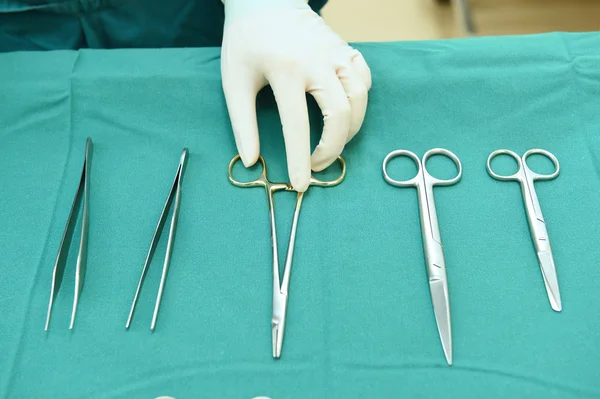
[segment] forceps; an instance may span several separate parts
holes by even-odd
[[[81,202],[83,202],[82,209],[82,217],[81,230],[79,240],[79,248],[75,273],[75,283],[74,298],[69,329],[73,329],[80,295],[83,288],[87,259],[88,242],[89,220],[89,177],[91,166],[91,161],[93,144],[91,138],[87,138],[86,143],[83,165],[79,183],[67,221],[54,267],[45,330],[49,330],[52,309],[54,301],[60,289],[65,269],[68,250],[71,240],[75,223],[75,214]]]
[[[531,235],[537,255],[545,286],[551,307],[555,311],[560,312],[562,308],[557,276],[551,247],[545,222],[534,186],[535,180],[552,180],[558,176],[560,168],[557,158],[550,152],[540,149],[532,149],[524,153],[521,159],[515,152],[505,149],[493,151],[489,156],[487,162],[488,173],[495,179],[505,181],[516,181],[520,183]],[[518,165],[518,169],[516,173],[507,176],[497,174],[492,170],[491,160],[499,155],[507,155],[515,159]],[[550,174],[540,174],[532,171],[527,164],[527,158],[535,154],[542,155],[551,160],[556,170]]]
[[[130,327],[140,292],[148,270],[151,260],[156,248],[170,208],[172,203],[174,203],[170,224],[166,251],[161,278],[157,295],[153,316],[151,323],[151,331],[155,330],[160,305],[166,281],[167,274],[170,263],[176,229],[179,213],[179,206],[180,202],[182,181],[187,163],[188,149],[184,148],[181,155],[175,178],[168,195],[152,239],[136,290],[130,310],[126,325],[126,330]]]
[[[272,322],[272,354],[275,359],[280,358],[282,349],[286,317],[290,277],[295,240],[298,221],[304,193],[298,191],[297,195],[283,276],[280,281],[279,261],[273,195],[276,191],[295,191],[290,183],[274,183],[269,180],[267,174],[267,167],[263,157],[259,155],[259,161],[262,166],[262,172],[256,180],[247,182],[240,182],[234,179],[232,172],[233,167],[240,158],[237,154],[229,163],[228,175],[230,182],[234,185],[240,187],[263,187],[266,191],[270,222],[273,257],[272,267],[273,277],[273,299]],[[346,166],[343,158],[337,157],[342,169],[340,176],[330,181],[322,181],[311,176],[310,186],[331,187],[338,185],[344,180],[346,172]]]
[[[445,263],[433,192],[433,186],[437,185],[444,186],[453,185],[462,178],[462,166],[457,156],[448,150],[435,148],[428,151],[424,154],[421,161],[413,152],[405,150],[396,150],[389,153],[383,161],[383,173],[385,181],[391,185],[398,187],[413,187],[417,189],[425,259],[431,297],[436,321],[444,353],[448,364],[452,366],[452,346],[451,319],[448,286]],[[387,172],[387,166],[391,159],[402,156],[408,157],[415,162],[418,168],[417,175],[410,180],[400,181],[392,179]],[[427,160],[434,155],[443,155],[454,162],[458,170],[457,175],[451,179],[438,179],[429,174],[426,167]]]

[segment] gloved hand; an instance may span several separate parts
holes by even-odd
[[[346,144],[359,131],[365,115],[371,81],[370,70],[361,54],[351,47],[329,28],[321,17],[311,9],[306,0],[224,0],[226,16],[222,49],[221,67],[223,87],[238,151],[245,167],[253,166],[260,153],[256,111],[256,97],[258,92],[269,83],[273,91],[282,122],[290,182],[296,191],[304,192],[308,187],[311,171],[321,171],[333,163]],[[306,91],[316,99],[324,118],[324,127],[321,140],[311,157],[309,117],[305,95]]]

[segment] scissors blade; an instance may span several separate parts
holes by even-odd
[[[288,295],[277,291],[277,293],[274,293],[273,302],[272,327],[272,343],[273,357],[277,359],[280,358],[282,350],[285,327]]]
[[[545,286],[550,303],[553,310],[558,312],[562,312],[562,306],[554,260],[551,251],[538,251],[537,254],[544,281]]]
[[[447,280],[436,278],[429,281],[430,290],[434,311],[436,321],[443,349],[448,365],[452,366],[452,345],[451,322],[449,301]]]

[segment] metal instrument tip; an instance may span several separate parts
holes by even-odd
[[[273,358],[278,359],[281,357],[282,348],[283,344],[283,336],[284,334],[283,327],[277,320],[273,320],[272,325],[272,342]]]
[[[450,347],[448,348],[444,347],[444,354],[446,359],[449,366],[452,366],[452,348]]]
[[[449,303],[447,282],[444,280],[433,280],[429,282],[436,323],[445,357],[449,365],[452,365],[452,341],[451,322],[450,307]]]
[[[551,251],[540,251],[537,253],[539,264],[541,269],[545,287],[546,289],[548,298],[552,309],[557,312],[562,312],[562,306],[558,280],[553,257]]]
[[[562,310],[562,305],[560,297],[560,295],[557,296],[559,297],[555,297],[549,293],[549,297],[551,306],[553,310],[557,312],[561,312]]]

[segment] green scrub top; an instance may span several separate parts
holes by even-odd
[[[167,1],[153,0],[2,0],[0,4],[0,52],[25,50],[29,51],[90,48],[150,48],[173,47],[198,47],[221,46],[224,18],[224,7],[221,0],[171,0]],[[328,0],[311,0],[310,5],[317,13]]]

